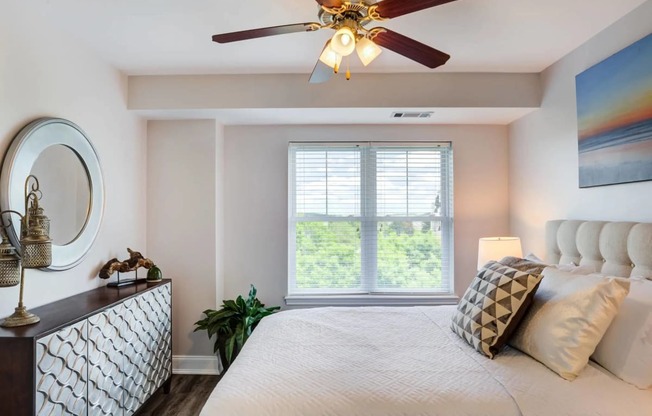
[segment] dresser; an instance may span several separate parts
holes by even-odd
[[[145,283],[119,288],[102,287],[30,310],[42,319],[38,324],[15,328],[0,328],[0,416],[47,415],[101,415],[126,416],[134,414],[160,387],[169,392],[172,371],[171,312],[171,280],[165,279],[155,283]]]

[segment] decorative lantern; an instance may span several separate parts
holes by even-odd
[[[2,243],[0,243],[0,287],[9,287],[18,285],[20,282],[21,268],[20,259],[17,254],[15,249],[8,239],[6,234],[3,229],[2,234]]]
[[[43,214],[43,209],[39,205],[38,198],[33,191],[27,199],[31,199],[31,204],[21,222],[21,241],[23,268],[37,268],[46,267],[50,265],[52,261],[52,243],[49,236],[50,222],[49,218]]]
[[[20,267],[20,259],[17,258],[14,247],[6,241],[6,236],[3,232],[3,241],[0,245],[0,286],[12,286],[20,283],[19,301],[14,313],[1,322],[0,326],[7,327],[15,327],[27,325],[39,322],[40,318],[27,310],[23,303],[23,298],[25,278],[25,269],[45,267],[50,266],[52,259],[52,243],[49,236],[50,220],[44,215],[43,210],[39,205],[39,200],[41,196],[38,179],[30,174],[25,181],[25,215],[12,210],[0,212],[0,221],[2,214],[12,213],[21,217],[20,241],[22,250],[22,267]],[[3,285],[5,275],[8,283]],[[19,278],[15,275],[20,272]],[[1,226],[4,228],[4,221]]]

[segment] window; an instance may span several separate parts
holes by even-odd
[[[452,150],[449,143],[418,142],[414,143],[291,143],[289,147],[289,295],[452,294],[452,231],[453,225],[452,202]]]

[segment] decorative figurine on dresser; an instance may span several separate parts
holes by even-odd
[[[23,128],[12,142],[3,162],[0,180],[0,237],[0,288],[20,286],[18,306],[12,315],[0,321],[0,416],[46,415],[133,415],[159,388],[169,392],[172,366],[171,317],[171,281],[167,279],[118,288],[101,287],[32,309],[28,312],[22,302],[26,269],[65,270],[77,266],[88,252],[98,233],[104,207],[104,189],[99,160],[93,146],[80,128],[67,120],[47,118],[36,120]],[[80,176],[67,182],[58,176],[72,165]],[[48,208],[50,221],[43,211]]]

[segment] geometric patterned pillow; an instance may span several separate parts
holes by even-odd
[[[523,317],[531,303],[542,276],[537,274],[529,274],[494,261],[486,264],[478,273],[460,301],[452,320],[451,329],[479,352],[490,358],[494,357],[507,342]]]

